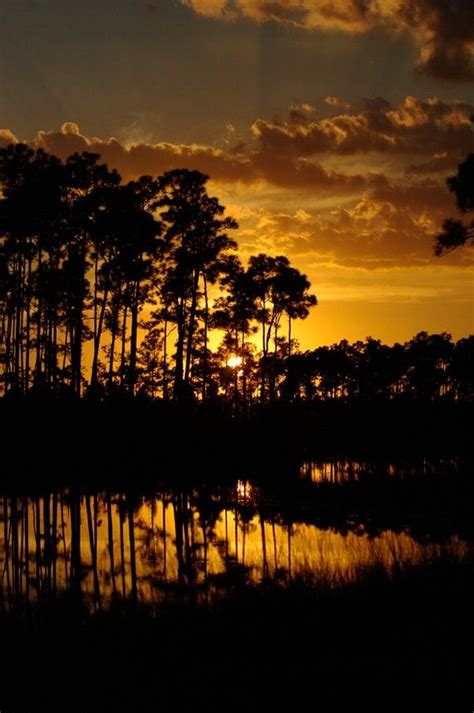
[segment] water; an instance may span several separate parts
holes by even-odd
[[[403,459],[396,461],[368,461],[348,459],[317,460],[305,461],[300,468],[300,477],[309,479],[315,483],[322,483],[341,484],[369,479],[391,478],[402,479],[424,476],[430,476],[442,473],[457,473],[464,465],[456,458],[430,460],[432,459],[422,458],[417,461],[409,459]]]
[[[380,568],[390,576],[393,571],[443,557],[460,559],[470,554],[471,544],[452,531],[439,542],[428,536],[416,538],[401,528],[386,527],[372,536],[361,518],[328,517],[326,527],[319,526],[307,501],[298,501],[280,489],[278,495],[241,480],[232,485],[181,490],[162,487],[141,496],[110,492],[80,493],[66,489],[28,497],[3,496],[0,500],[0,560],[2,605],[8,609],[46,600],[65,592],[73,592],[91,607],[106,607],[111,601],[131,599],[150,604],[158,604],[179,592],[206,598],[224,593],[237,583],[246,582],[256,584],[271,580],[284,586],[298,578],[331,587],[352,584],[370,568]],[[318,482],[342,483],[358,479],[371,470],[362,463],[307,463],[301,470],[305,478]],[[397,477],[390,463],[384,471],[385,475]],[[398,476],[405,477],[406,469],[401,469]]]

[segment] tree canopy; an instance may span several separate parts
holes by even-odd
[[[474,209],[474,154],[469,154],[464,161],[459,164],[457,174],[448,178],[447,183],[449,190],[454,193],[458,210],[463,217],[469,217]],[[437,236],[434,250],[436,256],[442,256],[462,246],[472,244],[474,240],[474,220],[469,221],[449,218],[443,222],[443,231]]]
[[[18,395],[41,391],[103,397],[119,393],[133,395],[138,392],[179,401],[218,395],[227,391],[216,374],[226,370],[231,357],[247,373],[251,359],[259,363],[262,399],[267,378],[264,361],[270,353],[279,354],[283,348],[277,333],[284,315],[288,319],[290,335],[292,319],[304,319],[317,300],[310,292],[310,282],[283,256],[254,255],[245,267],[237,256],[237,243],[230,234],[239,226],[215,197],[208,195],[206,174],[185,169],[174,169],[156,178],[147,175],[126,183],[93,153],[74,154],[65,161],[18,143],[0,150],[0,297],[1,319],[0,346],[1,383],[3,394]],[[263,354],[256,355],[251,336],[259,323],[263,332]],[[223,341],[215,354],[209,348],[210,331],[218,331]]]

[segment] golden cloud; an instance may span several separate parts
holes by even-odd
[[[0,148],[1,148],[10,144],[14,144],[18,143],[17,137],[8,129],[0,129]]]
[[[244,216],[241,221],[243,238],[251,238],[255,229],[253,207],[260,204],[269,207],[270,213],[259,217],[259,240],[266,240],[265,249],[273,244],[278,248],[289,242],[299,252],[337,251],[355,259],[426,260],[431,258],[433,238],[444,218],[454,212],[453,198],[444,185],[444,177],[472,147],[472,127],[469,117],[474,107],[464,102],[408,97],[395,107],[382,98],[365,100],[362,110],[319,119],[313,106],[303,103],[290,107],[288,119],[268,121],[257,119],[252,126],[252,138],[246,143],[225,150],[195,144],[151,143],[123,143],[114,138],[104,139],[84,136],[76,122],[67,121],[56,131],[39,131],[29,144],[64,158],[75,152],[89,151],[99,154],[103,162],[116,169],[127,180],[146,174],[155,176],[177,167],[196,169],[210,176],[225,203],[231,202]],[[0,145],[19,140],[9,129],[0,131]],[[385,156],[396,156],[396,169],[386,160],[382,171],[375,171],[370,168],[383,163]],[[288,207],[274,217],[270,210],[276,205]],[[370,152],[372,157],[363,170],[359,166]],[[245,218],[246,209],[251,211],[251,218]],[[281,216],[300,216],[291,220]],[[319,160],[324,155],[326,166]]]
[[[452,198],[446,189],[439,183],[426,179],[402,183],[384,179],[348,202],[335,198],[328,204],[314,204],[310,207],[302,194],[300,199],[302,207],[282,210],[282,206],[290,204],[287,192],[273,198],[273,204],[251,209],[242,207],[245,203],[245,195],[240,194],[238,205],[228,205],[230,212],[239,217],[239,242],[244,256],[260,251],[276,254],[283,252],[304,265],[315,259],[371,269],[375,268],[433,264],[433,236],[438,232],[444,218],[452,209]],[[453,266],[474,266],[474,251],[465,250],[454,254],[441,263]]]
[[[177,167],[196,169],[217,179],[227,181],[250,180],[253,176],[253,170],[249,160],[244,157],[233,156],[211,147],[194,144],[174,144],[165,142],[155,143],[135,143],[124,145],[114,138],[106,140],[94,137],[90,138],[82,134],[75,122],[65,122],[58,131],[40,131],[29,143],[35,148],[41,148],[64,159],[73,153],[87,151],[100,154],[102,161],[112,167],[117,169],[125,180],[147,174],[156,175]]]
[[[75,121],[66,121],[59,130],[40,131],[28,143],[35,148],[41,148],[64,159],[75,152],[89,151],[100,154],[102,161],[114,168],[127,180],[146,174],[158,175],[177,166],[199,170],[219,182],[253,184],[261,182],[286,189],[312,190],[332,195],[352,195],[386,183],[386,178],[377,166],[385,162],[386,170],[393,172],[383,157],[395,157],[400,171],[410,174],[440,175],[444,169],[451,171],[473,148],[473,132],[470,117],[474,112],[474,105],[458,100],[443,101],[437,98],[425,99],[407,97],[395,107],[382,98],[365,99],[361,109],[318,119],[315,107],[307,103],[291,105],[287,120],[275,119],[271,121],[259,118],[251,125],[250,140],[233,145],[227,138],[223,149],[197,144],[179,144],[167,142],[120,142],[115,138],[103,139],[84,135]],[[0,129],[0,145],[17,142],[17,137],[8,129]],[[341,167],[341,156],[346,157],[346,167]],[[409,166],[402,166],[409,156]],[[343,100],[331,102],[334,107]],[[320,162],[323,155],[326,165]],[[234,133],[229,128],[228,137]]]
[[[318,162],[303,156],[287,156],[262,150],[258,145],[249,149],[246,153],[226,152],[211,147],[192,144],[175,144],[163,142],[153,144],[147,143],[124,145],[114,138],[106,140],[88,137],[82,134],[75,122],[65,122],[58,131],[41,131],[28,143],[34,148],[41,148],[64,159],[73,153],[87,151],[100,154],[102,161],[119,172],[125,180],[146,174],[157,175],[177,167],[196,169],[211,176],[213,180],[223,182],[256,182],[263,181],[285,188],[311,188],[333,193],[343,194],[361,190],[375,180],[374,175],[347,174],[326,169]]]
[[[335,96],[327,96],[324,100],[327,105],[334,109],[339,110],[348,111],[351,107],[351,103],[348,102],[339,97]]]
[[[345,113],[318,120],[309,118],[310,114],[307,109],[303,119],[291,111],[287,121],[274,120],[270,122],[263,119],[256,120],[252,127],[254,136],[259,144],[261,153],[277,153],[281,156],[309,156],[322,153],[351,154],[374,152],[383,152],[401,154],[432,154],[442,152],[449,152],[461,157],[470,151],[473,145],[473,135],[470,117],[474,112],[474,105],[459,100],[443,101],[437,98],[421,99],[409,96],[396,106],[392,106],[385,99],[366,100],[362,111],[358,113]]]

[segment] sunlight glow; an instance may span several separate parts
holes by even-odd
[[[226,363],[228,367],[235,368],[236,368],[242,365],[242,357],[233,355],[235,356],[233,356],[229,357]]]

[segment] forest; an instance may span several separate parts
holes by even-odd
[[[300,401],[415,398],[426,400],[473,401],[474,336],[453,342],[450,335],[421,332],[407,343],[388,346],[373,338],[351,344],[346,341],[304,352],[292,335],[293,320],[304,319],[318,303],[307,278],[282,255],[256,254],[242,264],[232,232],[239,226],[215,197],[207,195],[208,175],[185,169],[171,170],[156,178],[145,176],[124,184],[119,174],[100,162],[100,155],[89,153],[73,154],[64,162],[40,149],[36,151],[21,143],[0,150],[0,388],[4,397],[50,396],[101,400],[136,397],[181,403],[218,402],[229,405],[234,413],[245,413],[254,405]]]
[[[255,688],[258,701],[304,710],[317,682],[321,703],[340,701],[341,662],[347,681],[347,704],[371,691],[378,702],[399,675],[403,700],[426,679],[436,700],[441,665],[454,697],[469,691],[459,643],[468,639],[472,573],[472,432],[474,335],[453,341],[451,334],[419,332],[410,341],[388,345],[373,337],[303,350],[294,336],[294,321],[305,319],[318,302],[308,279],[283,255],[256,254],[240,260],[235,234],[238,224],[208,191],[208,175],[181,168],[126,183],[93,153],[74,154],[65,160],[17,143],[0,150],[0,411],[4,443],[0,495],[0,618],[7,653],[6,677],[13,681],[19,659],[33,682],[21,699],[47,710],[63,710],[73,687],[80,709],[155,710],[255,710],[248,688]],[[472,229],[448,218],[434,250],[440,256],[470,241]],[[71,682],[70,661],[87,661],[95,692]],[[308,656],[302,633],[318,642],[316,657]],[[18,706],[16,688],[5,687],[6,705]],[[405,640],[417,661],[413,674]],[[283,695],[274,683],[275,674],[284,682]],[[457,201],[463,215],[472,204]]]

